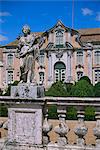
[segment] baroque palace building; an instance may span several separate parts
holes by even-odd
[[[88,76],[93,84],[94,84],[100,81],[100,28],[84,29],[79,30],[75,30],[65,26],[61,21],[58,21],[56,25],[50,29],[43,33],[34,33],[38,35],[44,34],[45,38],[46,38],[45,43],[44,43],[39,51],[39,57],[35,64],[35,80],[36,80],[38,84],[42,84],[44,85],[46,89],[52,85],[52,83],[53,83],[59,80],[70,83],[74,83],[74,81],[78,81],[82,76]],[[4,89],[5,88],[14,81],[16,80],[20,80],[20,60],[15,56],[17,49],[18,43],[18,39],[15,40],[15,41],[8,44],[0,48],[0,88]]]

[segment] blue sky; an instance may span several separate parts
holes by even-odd
[[[73,0],[74,2],[74,10],[72,4],[73,4],[72,0],[36,0],[38,1],[33,0],[27,1],[29,0],[1,0],[0,3],[0,45],[4,45],[15,40],[21,32],[22,26],[27,23],[30,27],[32,32],[45,31],[47,30],[56,24],[57,20],[61,20],[66,26],[71,27],[72,27],[72,9],[74,13],[74,21],[73,26],[75,29],[88,28],[99,28],[100,26],[100,0]]]

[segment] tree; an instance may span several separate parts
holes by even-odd
[[[100,83],[99,81],[96,85],[95,83],[94,89],[95,97],[100,97]]]
[[[90,97],[94,96],[94,94],[93,85],[88,82],[89,81],[83,80],[79,80],[76,84],[72,86],[71,94],[72,96],[85,97],[89,97],[90,95]]]

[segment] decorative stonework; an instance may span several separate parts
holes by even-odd
[[[23,84],[19,84],[18,86],[12,86],[11,89],[11,96],[13,97],[28,98],[34,98],[43,97],[44,95],[44,87],[42,86],[38,86],[33,84],[21,83]]]
[[[85,143],[85,141],[83,137],[85,136],[88,130],[84,122],[84,115],[78,115],[78,124],[75,128],[74,131],[77,136],[78,136],[77,141],[77,145],[83,146]]]
[[[52,126],[49,122],[48,124],[47,116],[48,118],[48,114],[46,114],[45,117],[43,124],[43,144],[47,144],[51,141],[50,140],[48,133],[49,132],[52,130]]]

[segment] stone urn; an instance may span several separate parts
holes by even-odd
[[[85,124],[84,121],[84,115],[80,115],[76,116],[78,117],[78,124],[74,129],[75,134],[78,136],[77,143],[79,145],[84,145],[85,143],[85,141],[83,137],[85,136],[88,130],[88,129]]]

